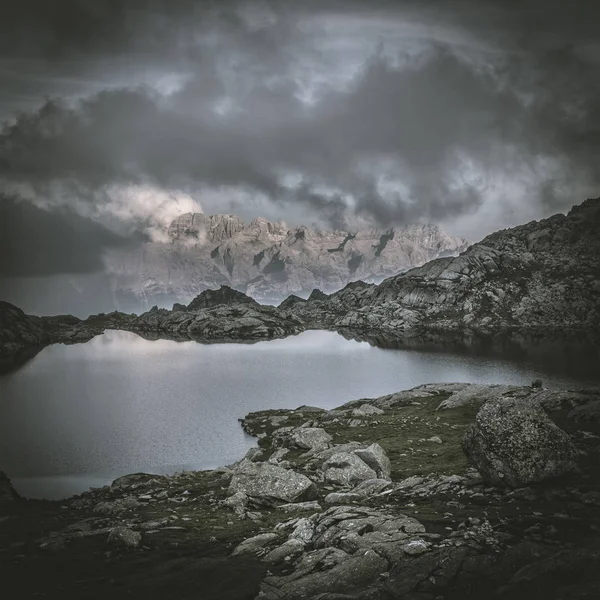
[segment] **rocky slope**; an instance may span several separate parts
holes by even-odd
[[[136,298],[147,305],[180,302],[186,303],[203,290],[226,284],[242,290],[259,301],[278,302],[291,293],[305,295],[316,287],[332,292],[339,289],[349,282],[360,279],[379,281],[384,278],[443,255],[456,254],[468,246],[465,240],[449,236],[433,225],[362,231],[354,233],[339,231],[320,231],[301,226],[289,230],[281,224],[258,218],[247,225],[236,215],[184,214],[173,222],[168,231],[168,242],[147,242],[133,251],[113,252],[108,259],[108,269],[112,273],[117,299]]]
[[[288,313],[300,317],[311,327],[339,329],[348,328],[366,335],[400,337],[425,331],[471,331],[488,333],[513,330],[525,332],[538,330],[600,332],[600,199],[593,199],[573,208],[566,216],[559,214],[547,219],[494,233],[454,258],[440,258],[375,285],[356,282],[329,296],[314,295],[307,301],[291,296],[279,306]]]
[[[19,589],[19,597],[136,598],[175,598],[293,600],[316,598],[323,600],[476,600],[493,597],[502,600],[590,600],[600,593],[600,477],[597,466],[600,455],[600,390],[568,391],[545,389],[538,383],[530,387],[453,384],[430,384],[375,399],[360,399],[329,411],[304,405],[295,410],[265,411],[248,415],[241,425],[260,442],[241,462],[214,471],[188,472],[169,477],[139,474],[120,478],[110,485],[64,501],[51,503],[11,499],[0,522],[0,580],[7,589]]]

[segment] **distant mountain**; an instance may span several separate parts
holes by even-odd
[[[558,214],[549,218],[493,233],[457,257],[439,258],[407,272],[387,279],[378,285],[353,283],[329,296],[315,295],[307,300],[290,296],[279,308],[304,321],[308,327],[339,330],[346,329],[372,336],[397,338],[426,331],[495,333],[514,330],[522,334],[543,331],[575,332],[598,339],[600,334],[600,199],[590,199],[571,209],[567,215]]]
[[[314,230],[303,226],[290,229],[262,218],[254,219],[248,226],[239,216],[187,213],[174,220],[168,228],[168,242],[147,242],[133,250],[115,252],[110,255],[108,262],[116,298],[131,303],[137,301],[146,306],[188,302],[203,290],[228,285],[262,302],[278,302],[289,295],[307,296],[315,287],[327,292],[336,291],[350,282],[360,280],[376,282],[441,256],[454,256],[468,247],[466,240],[448,235],[434,225],[413,225],[385,230],[372,229],[356,232]]]

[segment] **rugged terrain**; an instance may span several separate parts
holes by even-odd
[[[468,246],[465,240],[447,235],[435,225],[414,225],[386,230],[371,230],[355,232],[314,230],[303,226],[291,229],[258,217],[248,225],[235,215],[207,215],[190,212],[179,217],[169,226],[167,242],[146,242],[133,250],[114,252],[107,257],[107,267],[112,276],[116,297],[123,300],[134,299],[143,306],[171,304],[177,302],[187,303],[203,290],[226,285],[239,289],[261,302],[279,302],[291,293],[307,296],[315,287],[332,292],[355,280],[379,281],[439,256],[456,254]]]
[[[306,300],[293,294],[277,307],[262,305],[243,293],[224,285],[217,290],[205,290],[187,305],[175,303],[172,310],[153,308],[139,316],[117,312],[94,315],[82,320],[72,316],[40,317],[29,316],[8,303],[0,302],[0,366],[4,369],[21,363],[49,343],[74,343],[88,340],[108,328],[130,330],[149,338],[193,339],[204,342],[255,341],[296,334],[306,329],[328,329],[381,346],[436,345],[464,345],[502,338],[514,346],[525,340],[530,347],[538,340],[547,340],[566,348],[573,343],[598,354],[600,327],[600,198],[574,207],[569,213],[494,233],[455,257],[439,258],[377,284],[356,281],[329,295],[315,288]],[[215,240],[244,230],[233,221],[215,221]],[[174,230],[174,236],[186,236],[190,226],[182,219]]]
[[[6,302],[0,302],[0,372],[10,370],[21,365],[49,344],[58,343],[70,344],[86,342],[108,329],[116,329],[132,331],[148,339],[162,338],[183,341],[194,340],[205,343],[222,342],[253,342],[283,337],[299,333],[305,329],[302,322],[291,315],[285,315],[275,307],[258,303],[244,294],[223,285],[219,290],[205,290],[187,306],[175,304],[172,310],[160,309],[156,306],[141,315],[116,312],[94,315],[83,320],[71,315],[40,317],[28,315],[18,308]]]
[[[353,331],[371,338],[396,338],[421,335],[425,332],[468,332],[493,333],[515,331],[521,333],[578,331],[583,335],[598,335],[600,329],[600,199],[591,199],[573,208],[567,215],[557,214],[550,218],[494,233],[455,257],[440,258],[375,285],[355,281],[334,294],[313,293],[307,301],[292,295],[280,305],[283,310],[302,319],[311,327]]]
[[[138,474],[120,478],[110,485],[61,502],[24,501],[15,496],[6,478],[0,478],[0,579],[4,590],[18,590],[18,598],[173,598],[294,600],[304,598],[327,600],[542,599],[593,599],[600,593],[600,390],[564,391],[546,389],[537,381],[530,387],[431,384],[375,399],[360,399],[330,411],[303,405],[296,410],[266,411],[248,415],[241,424],[260,444],[237,464],[213,471],[187,472],[168,477]]]

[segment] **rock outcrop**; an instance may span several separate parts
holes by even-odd
[[[468,247],[465,240],[447,235],[435,225],[416,225],[386,230],[371,230],[352,233],[341,231],[319,231],[302,226],[291,229],[258,217],[248,225],[235,215],[209,215],[189,213],[179,217],[169,226],[167,243],[149,242],[136,249],[112,252],[107,259],[117,296],[126,299],[137,298],[140,305],[186,303],[201,291],[225,284],[244,291],[258,301],[279,302],[291,293],[306,296],[317,287],[329,293],[339,289],[349,282],[360,279],[378,281],[438,257],[456,254]]]
[[[303,475],[277,465],[266,463],[257,463],[249,461],[242,461],[235,469],[229,487],[230,494],[242,493],[251,498],[267,502],[277,500],[291,503],[311,500],[316,497],[317,491],[313,482]]]
[[[267,305],[261,305],[242,293],[225,286],[217,290],[204,291],[186,307],[177,306],[172,310],[155,308],[129,321],[125,328],[146,336],[164,337],[179,340],[194,340],[204,342],[237,342],[266,340],[297,334],[305,329],[300,320],[290,315],[285,315],[275,307]]]
[[[302,319],[311,327],[354,331],[369,338],[416,336],[426,331],[487,333],[507,331],[529,332],[578,330],[598,335],[600,331],[600,216],[600,199],[594,199],[574,207],[566,216],[559,214],[550,218],[494,233],[453,258],[440,258],[374,285],[352,283],[325,298],[315,297],[305,301],[294,299],[284,301],[281,306],[284,311]]]
[[[244,304],[255,306],[260,306],[257,302],[243,293],[225,285],[216,290],[206,290],[193,299],[187,307],[187,311],[194,311],[213,307],[221,305]]]

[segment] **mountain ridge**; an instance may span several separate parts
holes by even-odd
[[[153,304],[168,305],[174,302],[186,304],[204,290],[226,285],[242,291],[260,302],[279,302],[290,294],[306,296],[316,287],[330,293],[355,280],[377,281],[428,261],[440,255],[456,254],[469,246],[466,240],[448,235],[436,225],[410,225],[383,230],[370,229],[354,232],[313,229],[302,225],[292,228],[257,217],[247,224],[238,216],[230,214],[208,215],[201,213],[185,213],[172,221],[167,231],[168,242],[146,242],[137,248],[111,252],[107,258],[107,267],[111,275],[116,298],[138,298],[147,308]]]
[[[548,218],[492,233],[456,257],[439,258],[395,276],[386,279],[378,285],[351,284],[325,298],[288,299],[279,307],[317,328],[339,329],[346,328],[398,337],[412,334],[423,329],[446,331],[470,330],[484,332],[543,329],[550,330],[583,329],[597,335],[600,331],[600,199],[590,199],[572,208],[567,215],[557,214]]]

